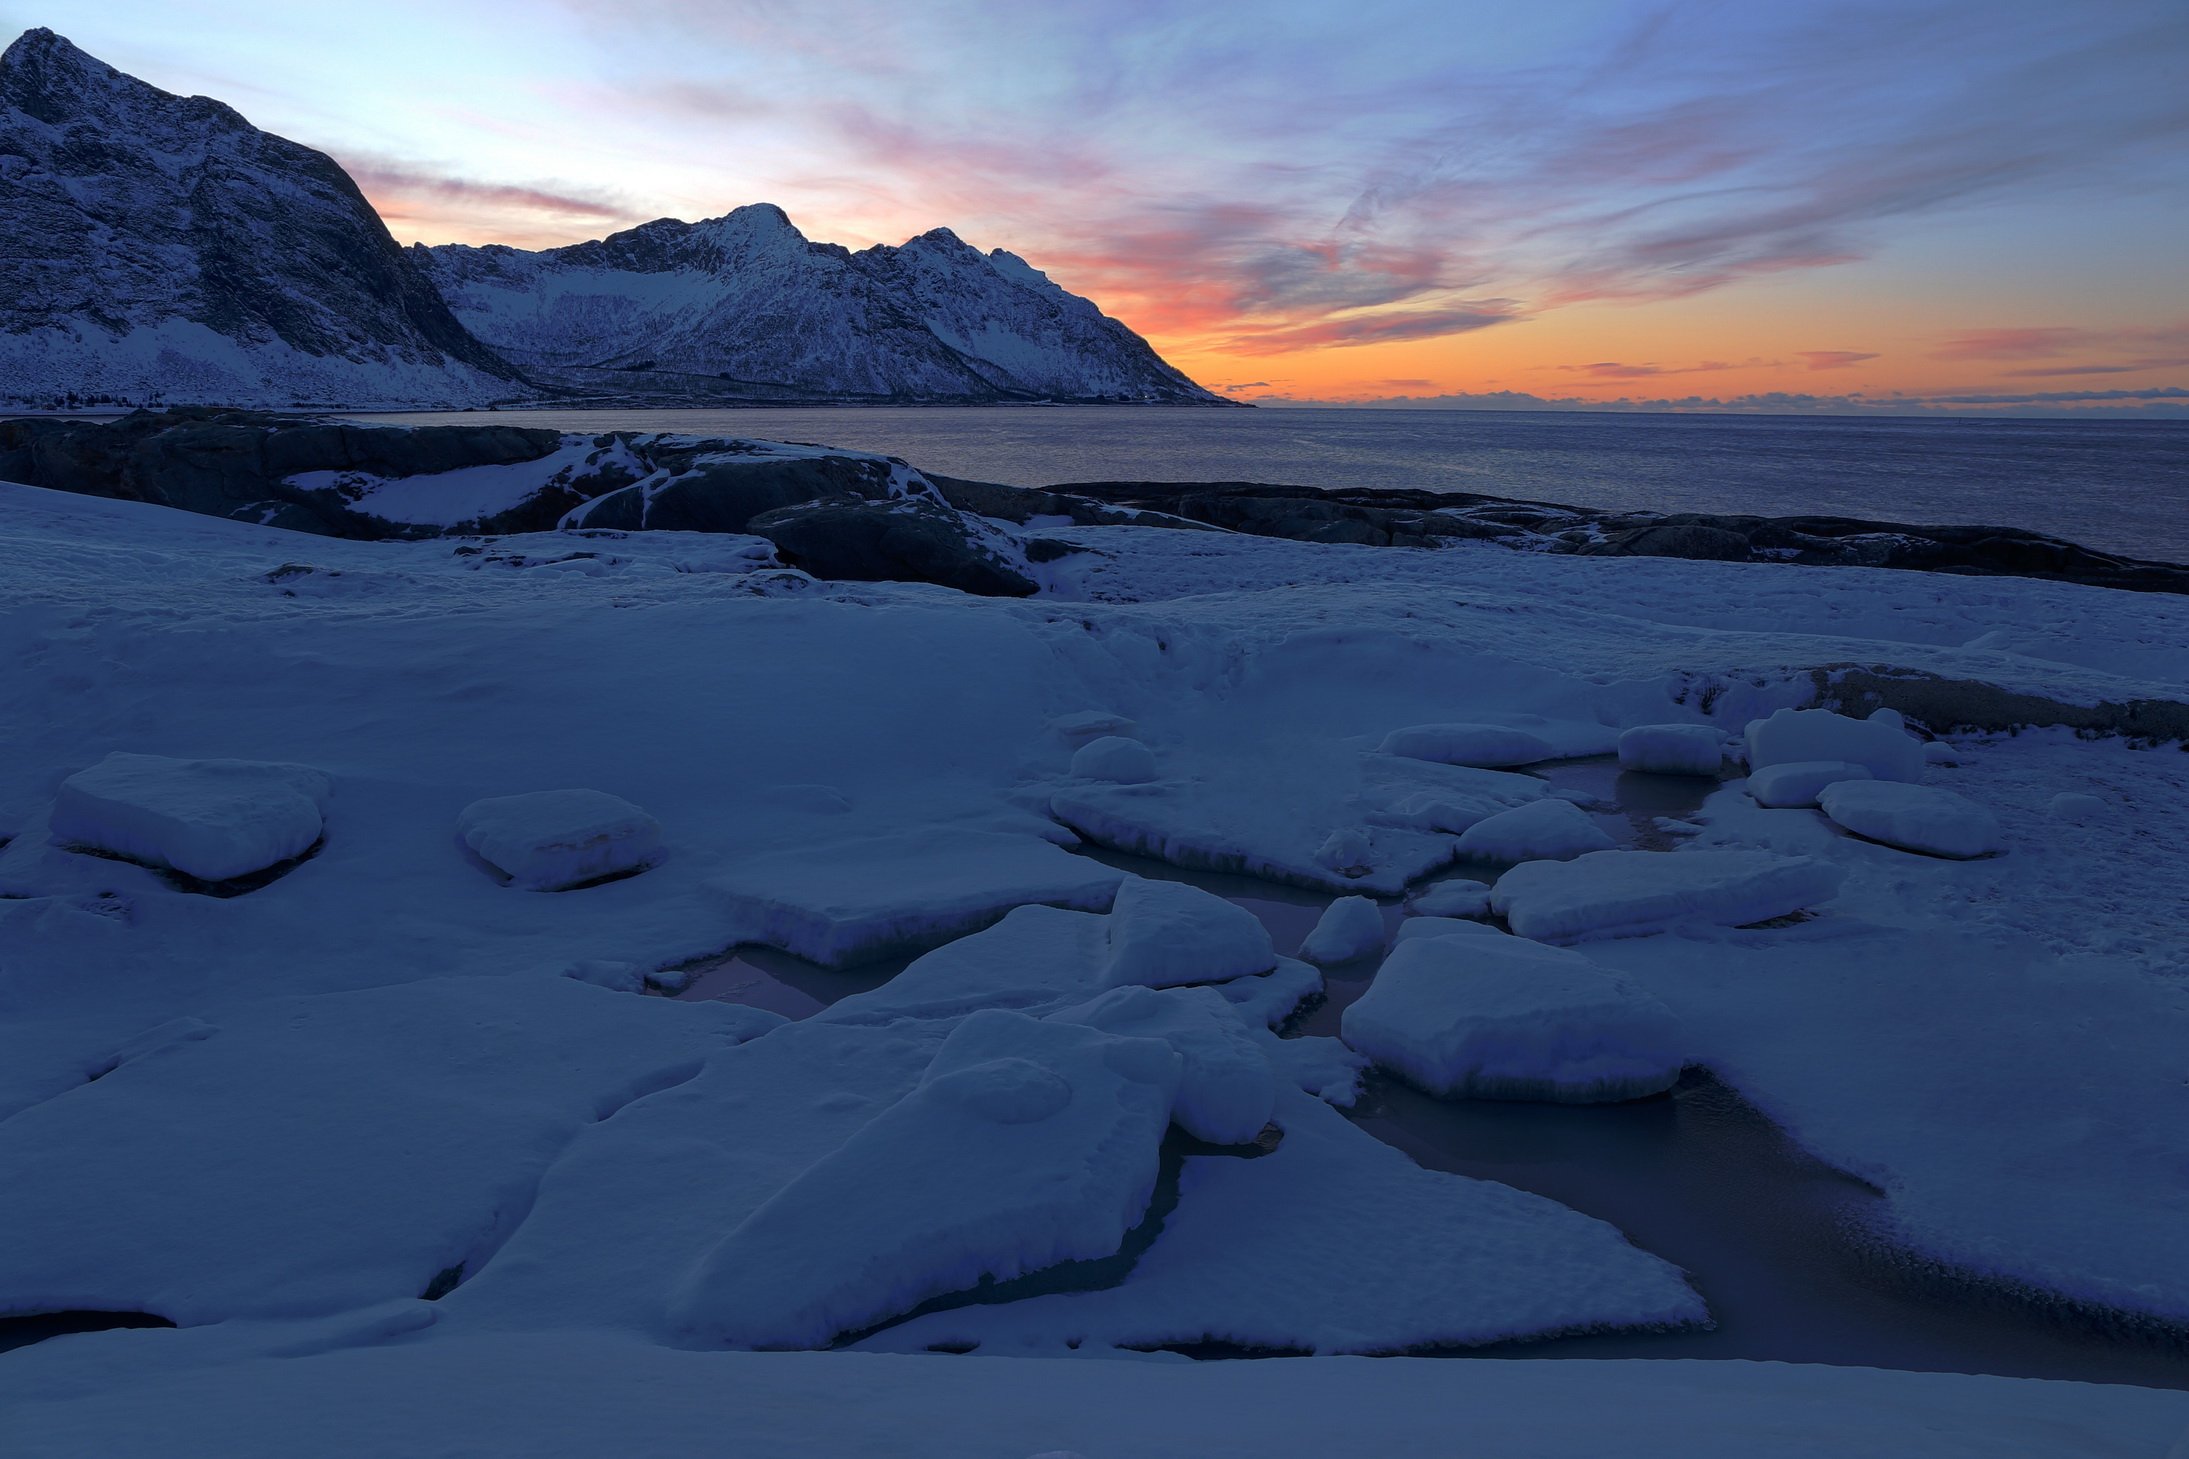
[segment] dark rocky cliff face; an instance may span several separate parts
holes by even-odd
[[[0,398],[40,404],[57,397],[279,404],[316,399],[363,403],[467,403],[522,393],[519,372],[463,329],[338,164],[323,154],[259,130],[219,101],[174,96],[115,71],[48,30],[32,30],[0,54]]]

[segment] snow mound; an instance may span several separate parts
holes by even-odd
[[[2102,819],[2108,812],[2108,803],[2100,797],[2080,792],[2060,792],[2047,801],[2047,813],[2054,818],[2083,823]]]
[[[1617,752],[1621,769],[1644,773],[1715,776],[1723,764],[1725,735],[1713,726],[1690,724],[1667,724],[1632,727],[1620,735]]]
[[[1747,791],[1759,806],[1766,808],[1811,808],[1817,805],[1819,793],[1829,786],[1844,781],[1870,780],[1870,770],[1862,765],[1844,761],[1787,761],[1755,770],[1748,778]]]
[[[1344,1010],[1341,1033],[1349,1046],[1438,1096],[1531,1099],[1584,1103],[1641,1098],[1672,1087],[1686,1062],[1688,1044],[1678,1021],[1663,1005],[1577,953],[1512,937],[1455,936],[1412,940],[1393,950],[1364,996]]]
[[[1277,960],[1267,928],[1253,914],[1209,892],[1183,883],[1135,878],[1118,888],[1107,928],[1109,956],[1101,981],[1110,986],[1133,984],[1155,987],[1217,982],[1269,972]]]
[[[757,1208],[695,1263],[673,1296],[669,1320],[689,1339],[708,1344],[760,1348],[815,1347],[987,1278],[1005,1280],[1058,1262],[1110,1255],[1142,1217],[1156,1182],[1160,1142],[1168,1125],[1184,1062],[1166,1044],[990,1009],[968,1018],[947,1039],[917,1087]]]
[[[899,952],[926,949],[989,926],[1013,908],[1035,903],[1085,910],[1108,909],[1124,874],[1070,853],[1039,837],[969,828],[944,828],[844,841],[754,857],[711,884],[729,910],[734,941],[769,946],[829,967],[841,967]]]
[[[2002,850],[2004,841],[1994,814],[1958,793],[1940,788],[1876,781],[1844,781],[1825,788],[1818,798],[1819,809],[1836,824],[1862,837],[1904,850],[1953,859],[1969,859]]]
[[[1829,899],[1837,892],[1843,871],[1821,860],[1742,849],[1708,849],[1666,853],[1625,850],[1599,851],[1565,862],[1535,861],[1511,869],[1493,888],[1492,905],[1518,936],[1543,941],[1573,941],[1591,937],[1637,935],[1694,923],[1740,926],[1788,914]]]
[[[1138,784],[1156,780],[1159,773],[1153,752],[1140,741],[1116,735],[1106,735],[1082,745],[1074,754],[1070,764],[1070,774],[1075,778],[1124,784]]]
[[[1766,718],[1749,722],[1743,736],[1750,771],[1793,762],[1841,761],[1861,765],[1876,779],[1911,783],[1921,781],[1926,761],[1921,743],[1906,733],[1902,719],[1891,710],[1881,710],[1866,720],[1857,720],[1826,710],[1781,709]]]
[[[1242,1145],[1252,1142],[1269,1122],[1278,1096],[1277,1076],[1239,1012],[1218,990],[1203,987],[1160,990],[1122,986],[1094,1000],[1050,1015],[1051,1021],[1085,1026],[1122,1037],[1161,1039],[1183,1059],[1183,1072],[1173,1108],[1173,1121],[1190,1136],[1215,1144]]]
[[[1390,732],[1378,747],[1381,753],[1461,766],[1493,769],[1533,763],[1556,757],[1557,751],[1549,740],[1524,730],[1494,725],[1466,723],[1443,723],[1412,726]]]
[[[1433,918],[1471,918],[1485,916],[1489,912],[1491,888],[1488,884],[1468,879],[1454,879],[1434,883],[1421,889],[1407,898],[1405,905],[1408,915]]]
[[[555,892],[648,868],[659,858],[662,827],[649,814],[619,797],[591,789],[564,789],[482,799],[469,805],[458,817],[457,831],[466,846],[522,889]]]
[[[118,752],[62,781],[49,818],[53,841],[178,871],[203,881],[218,882],[264,870],[301,856],[320,839],[331,783],[323,773],[301,765],[233,760],[191,760]]]
[[[1297,954],[1302,960],[1318,965],[1343,963],[1381,951],[1384,945],[1384,930],[1381,910],[1372,898],[1353,895],[1333,901],[1301,944]]]
[[[1076,744],[1102,737],[1132,737],[1138,728],[1131,718],[1104,711],[1089,710],[1055,717],[1047,722],[1046,729],[1068,743]]]
[[[1458,846],[1461,855],[1495,861],[1562,860],[1615,846],[1615,840],[1576,805],[1562,799],[1548,798],[1489,817],[1459,835]]]

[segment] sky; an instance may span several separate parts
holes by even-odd
[[[2189,10],[2184,0],[1698,0],[1671,4],[1487,0],[1027,5],[1021,0],[392,0],[324,7],[279,0],[75,0],[60,10],[0,0],[7,32],[47,24],[109,63],[171,91],[219,96],[261,126],[331,153],[349,169],[399,240],[556,246],[663,216],[697,219],[762,200],[781,205],[809,238],[861,247],[947,226],[978,248],[1008,248],[1134,328],[1195,379],[1240,399],[1267,402],[1863,410],[1990,409],[2189,414]]]

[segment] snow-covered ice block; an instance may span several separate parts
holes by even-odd
[[[1062,1261],[1108,1256],[1142,1217],[1152,1193],[1184,1061],[1166,1044],[991,1009],[968,1018],[945,1040],[920,1085],[752,1212],[694,1265],[673,1296],[669,1321],[689,1340],[753,1348],[816,1347],[987,1277],[1003,1281]]]
[[[1743,736],[1750,771],[1793,762],[1843,761],[1861,765],[1876,779],[1911,783],[1920,781],[1926,764],[1922,743],[1906,733],[1900,716],[1884,709],[1865,720],[1857,720],[1826,710],[1780,709],[1767,718],[1749,722]]]
[[[1545,782],[1533,776],[1371,752],[1360,757],[1361,801],[1365,820],[1374,825],[1456,834],[1500,811],[1540,799],[1549,792]]]
[[[1252,913],[1216,895],[1184,883],[1134,877],[1118,889],[1106,929],[1109,953],[1102,978],[1110,987],[1129,984],[1157,987],[1224,981],[1269,972],[1277,958],[1267,928]]]
[[[1844,761],[1789,761],[1771,765],[1752,772],[1747,781],[1747,791],[1759,806],[1767,808],[1810,808],[1816,806],[1819,793],[1829,786],[1844,781],[1872,779],[1866,766]]]
[[[1382,951],[1384,944],[1384,932],[1381,909],[1373,899],[1361,895],[1333,900],[1301,944],[1297,954],[1302,960],[1319,965],[1342,963]]]
[[[237,1317],[315,1314],[419,1295],[438,1274],[488,1254],[529,1201],[534,1182],[576,1133],[636,1096],[669,1084],[775,1021],[726,1004],[684,1005],[611,993],[556,975],[441,978],[347,992],[230,1003],[212,1029],[177,1039],[0,1123],[0,1167],[8,1176],[0,1208],[0,1312],[146,1311],[186,1325]]]
[[[1158,778],[1158,768],[1152,751],[1141,741],[1114,735],[1097,738],[1081,746],[1074,754],[1070,763],[1070,774],[1076,778],[1125,784],[1141,784]]]
[[[1499,768],[1533,763],[1556,757],[1557,750],[1547,739],[1524,730],[1495,725],[1468,723],[1441,723],[1411,726],[1390,732],[1378,747],[1381,753],[1468,767]]]
[[[592,789],[563,789],[481,799],[466,807],[456,822],[459,836],[474,853],[523,889],[554,892],[645,869],[660,856],[661,826],[651,815],[619,797]]]
[[[1096,844],[1189,869],[1255,876],[1323,891],[1397,895],[1408,882],[1448,864],[1455,854],[1452,837],[1387,824],[1333,826],[1317,819],[1317,808],[1301,809],[1267,794],[1234,793],[1190,782],[1164,781],[1141,785],[1083,785],[1059,792],[1050,799],[1051,813],[1068,828]],[[1344,851],[1333,845],[1332,837],[1343,837]]]
[[[1620,734],[1617,756],[1622,769],[1641,773],[1716,776],[1724,761],[1725,734],[1713,726],[1692,724],[1666,724],[1633,727]]]
[[[1531,861],[1508,871],[1493,888],[1492,905],[1518,936],[1543,941],[1572,941],[1590,937],[1633,935],[1668,929],[1688,922],[1739,926],[1793,913],[1836,895],[1843,870],[1823,860],[1742,849],[1701,849],[1664,852],[1617,850],[1594,852],[1567,862]]]
[[[1531,1099],[1583,1103],[1638,1098],[1663,1091],[1676,1082],[1687,1059],[1687,1042],[1676,1017],[1661,1004],[1579,954],[1514,937],[1456,936],[1407,941],[1392,951],[1364,996],[1344,1010],[1341,1034],[1350,1046],[1419,1086],[1439,1096]]]
[[[1900,849],[1955,859],[1969,859],[2002,850],[2003,842],[1997,819],[1988,809],[1955,792],[1935,787],[1875,781],[1848,781],[1828,786],[1817,799],[1823,814],[1848,831]]]
[[[1173,1119],[1187,1134],[1215,1144],[1242,1145],[1253,1141],[1269,1122],[1279,1092],[1276,1075],[1240,1012],[1216,989],[1202,987],[1161,990],[1121,986],[1089,1002],[1050,1014],[1051,1021],[1082,1025],[1120,1036],[1161,1039],[1182,1057],[1183,1071],[1173,1110]]]
[[[1589,1328],[1692,1324],[1708,1312],[1674,1266],[1637,1247],[1612,1225],[1509,1186],[1426,1169],[1306,1093],[1287,1091],[1278,1102],[1282,1144],[1262,1159],[1188,1156],[1179,1183],[1179,1201],[1151,1247],[1117,1286],[934,1311],[861,1344],[919,1353],[932,1344],[979,1344],[982,1354],[1064,1355],[1215,1340],[1250,1347],[1377,1355],[1432,1345],[1468,1345]],[[1341,1441],[1330,1452],[1366,1452]],[[1040,1363],[1031,1368],[1114,1365]]]
[[[1960,754],[1951,744],[1942,740],[1934,740],[1923,743],[1924,760],[1930,765],[1952,767],[1960,764]]]
[[[1412,916],[1438,918],[1468,918],[1488,915],[1491,889],[1488,884],[1473,880],[1456,878],[1437,882],[1420,889],[1408,897],[1405,904],[1406,911]]]
[[[1272,972],[1215,985],[1216,990],[1237,1008],[1244,1019],[1270,1028],[1277,1028],[1311,997],[1324,992],[1325,984],[1320,969],[1297,959],[1279,958]]]
[[[1094,911],[1107,909],[1125,875],[1035,836],[959,827],[942,827],[916,833],[866,838],[753,857],[710,885],[730,909],[730,934],[738,942],[770,946],[825,966],[840,967],[901,952],[930,948],[992,924],[1013,908],[1035,903]]]
[[[1506,936],[1504,932],[1484,922],[1447,917],[1423,916],[1408,918],[1401,922],[1393,940],[1395,945],[1432,937],[1485,935],[1490,936]]]
[[[302,765],[221,759],[193,760],[119,752],[61,782],[49,818],[53,840],[178,871],[203,881],[224,881],[273,867],[302,855],[320,839],[331,783],[323,773]]]
[[[2087,822],[2103,818],[2109,809],[2107,802],[2099,797],[2080,792],[2060,792],[2047,801],[2047,813],[2055,818],[2075,822]]]
[[[1495,861],[1562,860],[1615,846],[1615,840],[1583,811],[1564,799],[1548,798],[1489,817],[1461,834],[1457,844],[1463,856]]]

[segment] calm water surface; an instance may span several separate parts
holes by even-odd
[[[2105,550],[2189,562],[2189,421],[1946,420],[1342,409],[1061,407],[913,407],[503,411],[497,418],[574,430],[660,430],[813,442],[893,454],[933,472],[1024,486],[1100,480],[1192,481],[1245,480],[1340,488],[1403,488],[1471,492],[1605,508],[1856,516],[1921,523],[1982,523],[2040,530]],[[477,422],[478,412],[372,417],[408,423]]]

